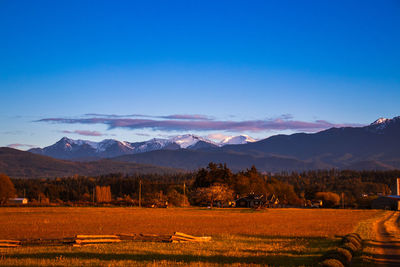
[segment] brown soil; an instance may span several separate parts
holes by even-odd
[[[375,254],[371,255],[373,259],[376,266],[400,266],[400,239],[387,229],[387,225],[384,224],[388,221],[391,220],[395,222],[397,229],[399,225],[400,216],[400,212],[393,212],[391,215],[383,219],[376,225],[376,229],[377,235],[376,240],[371,240],[366,242],[366,245],[376,247],[377,249]],[[393,216],[398,218],[394,220]]]

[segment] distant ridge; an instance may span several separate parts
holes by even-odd
[[[0,173],[4,173],[13,178],[53,178],[58,177],[71,176],[75,174],[91,176],[113,173],[135,174],[152,173],[173,173],[182,172],[182,170],[152,166],[153,165],[140,164],[121,162],[117,162],[105,159],[92,162],[74,162],[56,159],[10,148],[2,147],[0,150]]]

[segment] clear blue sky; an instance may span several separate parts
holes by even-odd
[[[333,126],[369,124],[379,117],[392,117],[400,115],[400,1],[133,1],[0,1],[0,146],[11,145],[23,149],[30,147],[15,144],[39,146],[50,145],[65,135],[77,139],[101,140],[105,138],[134,141],[185,133],[193,133],[205,136],[212,134],[233,135],[248,134],[256,138],[262,138],[278,133],[313,132]]]

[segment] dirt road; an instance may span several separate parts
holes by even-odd
[[[378,222],[375,229],[376,233],[376,240],[370,240],[365,243],[366,246],[374,247],[373,248],[374,253],[370,255],[373,261],[376,266],[400,266],[400,231],[399,227],[400,217],[400,212],[397,211],[392,213]]]

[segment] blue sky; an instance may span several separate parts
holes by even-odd
[[[204,136],[247,134],[256,138],[262,138],[279,133],[314,132],[334,126],[365,125],[380,117],[392,117],[400,115],[398,104],[400,99],[400,1],[10,1],[0,0],[0,146],[13,145],[21,149],[52,144],[63,136],[93,140],[112,138],[129,141],[137,141],[186,133],[193,133]]]

